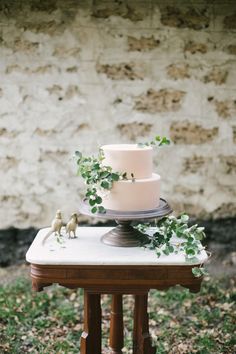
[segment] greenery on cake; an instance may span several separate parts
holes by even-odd
[[[191,264],[199,262],[197,257],[204,248],[200,242],[206,237],[204,230],[204,227],[200,227],[196,224],[191,226],[188,225],[189,217],[188,215],[184,213],[178,217],[172,216],[168,216],[156,221],[154,225],[151,223],[143,223],[136,226],[137,229],[148,236],[149,242],[143,246],[155,251],[158,258],[163,255],[177,254],[181,252],[185,255],[186,261]],[[193,267],[192,270],[194,276],[199,277],[206,274],[206,269],[202,266],[198,267]]]
[[[75,151],[75,158],[77,165],[77,174],[83,178],[85,183],[87,187],[85,196],[91,208],[91,213],[105,213],[106,209],[102,205],[102,198],[99,192],[104,191],[108,192],[113,188],[113,183],[119,180],[127,180],[127,174],[125,171],[121,173],[116,171],[113,171],[111,167],[103,165],[104,155],[103,151],[101,148],[97,156],[85,156],[79,151]],[[158,146],[169,145],[170,141],[165,137],[156,136],[154,139],[149,142],[137,144],[137,146]],[[131,177],[132,182],[135,182],[135,176],[132,172]]]
[[[138,146],[141,147],[149,146],[153,147],[157,146],[158,147],[165,145],[170,145],[170,140],[165,137],[160,137],[162,136],[157,135],[154,139],[148,142],[142,143],[138,143]]]
[[[106,211],[102,205],[102,197],[99,195],[98,190],[111,190],[114,181],[118,181],[120,179],[125,179],[125,174],[121,174],[117,172],[114,172],[110,166],[104,166],[102,163],[104,156],[103,152],[101,148],[97,157],[84,157],[80,151],[75,151],[75,156],[77,163],[78,169],[77,174],[83,178],[87,187],[85,197],[86,197],[91,208],[91,212],[94,213],[98,212],[101,213],[105,213]]]

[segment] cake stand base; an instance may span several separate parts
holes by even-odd
[[[80,206],[79,210],[82,214],[95,217],[100,219],[115,220],[118,226],[113,229],[102,236],[101,241],[105,244],[112,246],[123,247],[139,247],[139,246],[149,242],[149,238],[148,237],[131,226],[131,222],[146,222],[149,220],[154,220],[159,219],[171,213],[173,211],[168,204],[164,199],[160,198],[160,203],[156,208],[148,210],[138,211],[121,211],[111,210],[107,209],[105,214],[103,213],[91,213],[91,208],[86,199],[83,200]]]
[[[112,246],[121,247],[138,247],[148,242],[148,238],[143,234],[136,229],[131,226],[131,221],[127,220],[116,220],[118,226],[114,228],[110,231],[102,236],[101,241],[105,244]]]

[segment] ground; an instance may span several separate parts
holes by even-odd
[[[235,320],[236,316],[235,302],[236,298],[236,278],[233,273],[232,254],[224,256],[223,264],[220,255],[212,257],[209,267],[210,275],[205,277],[202,285],[201,292],[197,294],[192,294],[186,289],[179,287],[174,287],[165,292],[152,290],[149,297],[150,331],[154,342],[157,347],[158,354],[219,354],[223,353],[232,354],[236,352]],[[83,326],[83,297],[82,290],[71,290],[55,285],[40,293],[32,293],[31,288],[28,265],[20,265],[0,269],[0,353],[19,354],[23,353],[44,354],[54,353],[61,354],[78,354],[79,341]],[[124,317],[125,337],[124,354],[132,353],[132,322],[130,318],[130,310],[133,305],[133,296],[124,296]],[[107,295],[102,297],[103,321],[103,347],[108,348],[110,297]],[[108,349],[103,349],[103,354],[108,353]]]

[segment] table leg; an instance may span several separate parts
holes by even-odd
[[[81,336],[81,354],[101,354],[101,313],[100,294],[92,294],[84,290],[84,330]]]
[[[52,283],[46,283],[40,282],[34,279],[32,279],[32,290],[36,292],[39,292],[44,290],[44,286],[45,287],[52,285]]]
[[[156,348],[152,347],[150,334],[149,333],[149,326],[148,319],[147,306],[148,294],[144,294],[146,295],[135,295],[135,301],[134,318],[133,341],[133,354],[155,354],[156,352]]]
[[[110,350],[111,348],[110,354],[122,354],[122,349],[124,345],[123,323],[123,312],[122,295],[118,295],[116,294],[112,296],[111,316],[110,331],[110,337],[109,344]]]

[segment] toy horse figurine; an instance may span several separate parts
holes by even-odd
[[[76,233],[75,233],[78,223],[78,215],[75,213],[74,212],[71,216],[70,220],[69,221],[66,226],[66,233],[68,234],[68,238],[72,238],[71,236],[71,232],[74,235],[73,238],[76,238]]]

